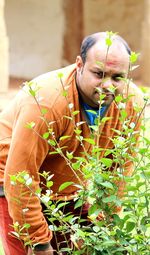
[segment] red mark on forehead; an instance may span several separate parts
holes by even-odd
[[[119,63],[118,62],[117,60],[110,60],[112,61],[108,61],[105,63],[109,66],[115,66]]]

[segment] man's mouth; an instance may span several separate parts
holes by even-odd
[[[100,91],[102,92],[96,91],[95,90],[95,94],[98,94],[100,97],[100,95],[104,95],[105,97],[103,98],[107,97],[111,97],[109,96],[115,97],[114,93],[110,92],[108,92]]]
[[[114,98],[114,94],[112,93],[105,93],[103,94],[107,97],[108,96],[113,96]]]

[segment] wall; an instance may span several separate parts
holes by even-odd
[[[125,38],[130,44],[131,48],[139,50],[141,46],[141,42],[139,34],[140,30],[141,31],[144,12],[144,1],[142,0],[105,0],[84,0],[84,8],[83,6],[84,14],[84,34],[88,34],[97,31],[110,31],[117,32]]]
[[[4,0],[0,0],[0,93],[3,93],[7,91],[8,87],[8,60],[9,62],[8,55],[8,40],[6,32],[5,20],[4,15],[4,4],[5,4]]]
[[[79,52],[80,44],[83,37],[88,34],[99,31],[110,31],[117,32],[126,39],[133,51],[141,52],[142,30],[142,25],[144,14],[144,0],[61,0],[9,0],[5,0],[6,4],[6,9],[5,7],[7,29],[10,42],[10,75],[13,76],[31,78],[37,75],[60,67],[74,62],[76,56]],[[134,75],[137,79],[141,77],[140,68],[136,71],[134,71]]]
[[[64,19],[62,9],[62,4],[63,0],[43,0],[45,1],[37,0],[5,0],[5,10],[6,22],[10,44],[10,75],[13,76],[31,78],[36,76],[44,72],[60,67],[61,64],[64,23]]]
[[[141,52],[142,36],[141,37],[142,29],[142,24],[144,16],[144,0],[88,0],[83,0],[84,30],[84,35],[99,31],[109,31],[118,32],[129,44],[132,50],[137,52]],[[140,78],[140,70],[135,71],[136,78]]]
[[[79,55],[80,51],[80,47],[83,37],[83,1],[81,0],[77,0],[73,1],[69,0],[64,0],[63,3],[63,8],[65,19],[64,41],[63,44],[63,55],[62,64],[63,66],[72,63],[74,63],[77,55]]]

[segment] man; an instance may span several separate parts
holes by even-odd
[[[80,127],[83,137],[90,138],[91,131],[89,126],[95,124],[95,117],[85,110],[89,109],[99,111],[100,98],[100,94],[105,94],[102,105],[101,113],[101,117],[106,115],[112,118],[103,125],[99,139],[99,146],[105,149],[112,148],[111,138],[115,135],[113,129],[120,129],[119,108],[114,100],[115,95],[129,93],[135,94],[126,105],[126,110],[131,122],[136,122],[136,113],[133,106],[137,101],[140,107],[142,104],[142,98],[138,88],[132,82],[128,88],[124,80],[127,76],[129,68],[129,63],[130,49],[124,40],[117,35],[112,35],[112,44],[109,48],[106,44],[107,33],[96,33],[85,38],[81,46],[81,55],[76,57],[76,63],[68,67],[39,76],[34,81],[39,89],[37,93],[36,100],[28,93],[28,89],[24,88],[4,110],[0,116],[0,166],[1,188],[0,212],[1,222],[1,234],[6,255],[13,254],[18,255],[31,254],[30,248],[24,249],[22,243],[8,234],[11,229],[10,224],[18,222],[21,227],[25,222],[30,224],[29,232],[30,238],[33,244],[39,244],[35,247],[34,254],[50,255],[54,253],[51,244],[52,234],[48,227],[47,222],[41,210],[41,205],[38,197],[34,195],[30,196],[25,186],[21,191],[20,185],[12,185],[10,181],[10,176],[15,175],[19,172],[26,170],[33,177],[33,181],[32,185],[35,191],[39,188],[40,182],[40,177],[39,173],[46,171],[54,174],[53,179],[54,184],[52,188],[54,194],[57,193],[61,184],[67,181],[71,181],[75,183],[79,183],[79,179],[71,170],[61,155],[57,154],[48,154],[53,150],[53,146],[48,144],[45,140],[41,138],[47,131],[47,126],[41,115],[40,109],[46,109],[46,118],[60,147],[66,146],[66,150],[75,156],[79,156],[83,149],[80,142],[76,139],[76,135],[74,131],[74,122],[64,116],[70,116],[70,111],[81,111],[75,117],[75,123],[85,122]],[[70,186],[59,194],[62,199],[72,199],[76,193],[77,189],[75,186]],[[34,132],[30,129],[25,128],[26,124],[31,122],[35,122]],[[132,164],[126,165],[126,174],[130,174],[132,170]],[[85,150],[88,152],[91,146],[89,143],[85,143]],[[68,136],[68,139],[58,139],[62,136]],[[23,209],[27,207],[28,209],[23,215]],[[136,129],[139,130],[139,124]]]

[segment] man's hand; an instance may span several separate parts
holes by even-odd
[[[53,255],[53,249],[51,245],[49,243],[47,248],[46,246],[45,250],[44,248],[43,250],[44,246],[42,249],[42,245],[38,245],[39,246],[36,246],[34,250],[32,249],[30,248],[32,247],[28,247],[27,255]],[[40,247],[40,246],[41,246],[41,250]]]

